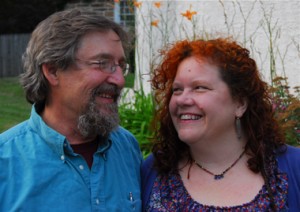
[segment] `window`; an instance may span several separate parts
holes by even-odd
[[[134,28],[135,22],[135,20],[134,7],[130,5],[130,1],[124,0],[120,0],[120,2],[119,3],[115,3],[114,12],[114,20],[118,23],[127,28]]]

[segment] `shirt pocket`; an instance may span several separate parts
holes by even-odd
[[[128,210],[131,211],[136,211],[140,212],[141,210],[141,196],[140,192],[136,192],[132,191],[134,192],[129,192],[125,202],[126,206],[126,209],[124,211]]]

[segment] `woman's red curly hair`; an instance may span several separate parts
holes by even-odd
[[[179,64],[185,59],[189,57],[196,57],[215,65],[219,68],[221,77],[228,86],[233,98],[237,100],[246,100],[248,104],[247,109],[241,119],[242,127],[247,139],[246,150],[250,157],[248,161],[249,168],[254,172],[265,172],[264,167],[274,155],[274,151],[284,143],[284,138],[278,124],[274,119],[272,105],[268,92],[268,85],[261,78],[255,61],[251,58],[248,50],[229,38],[219,38],[210,40],[199,40],[191,41],[185,40],[174,43],[171,47],[161,51],[162,61],[157,69],[154,70],[151,82],[152,87],[154,91],[155,100],[157,104],[157,111],[154,119],[155,129],[154,145],[152,150],[155,157],[155,166],[160,174],[178,170],[178,162],[185,157],[190,158],[189,147],[177,137],[178,135],[172,122],[168,107],[172,94],[172,86]]]

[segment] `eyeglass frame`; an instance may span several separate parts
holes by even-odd
[[[99,69],[100,70],[105,73],[111,74],[115,73],[117,69],[116,68],[118,65],[121,69],[124,77],[128,75],[130,66],[128,63],[122,63],[124,64],[124,68],[123,69],[122,64],[117,64],[112,61],[114,60],[109,59],[91,60],[84,60],[77,58],[74,60],[83,62],[87,65],[97,65]],[[101,68],[100,66],[102,61],[109,61],[109,66],[105,68]],[[110,65],[110,69],[109,67]]]

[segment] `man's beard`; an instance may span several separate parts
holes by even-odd
[[[118,104],[118,99],[120,95],[120,89],[115,86],[107,84],[103,84],[103,85],[94,90],[91,98],[85,110],[78,120],[78,128],[80,133],[84,138],[88,138],[93,137],[98,135],[105,139],[109,136],[109,133],[113,130],[119,125]],[[114,103],[105,105],[98,106],[96,103],[95,98],[97,94],[105,93],[107,91],[114,94]]]

